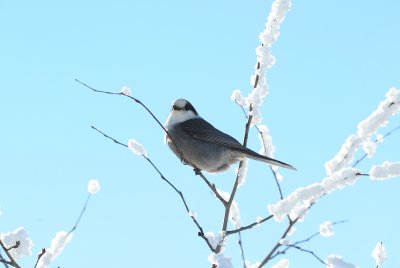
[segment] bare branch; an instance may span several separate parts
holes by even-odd
[[[323,260],[317,255],[312,251],[310,250],[305,249],[301,247],[294,245],[290,245],[287,247],[291,247],[303,252],[309,253],[310,254],[320,262],[325,265],[327,265],[324,260]]]
[[[21,243],[20,241],[16,241],[15,243],[16,244],[6,249],[9,251],[13,249],[15,249],[19,247]]]
[[[6,261],[1,255],[0,259],[0,263],[3,263],[6,268],[9,268],[9,265],[12,265],[12,263],[8,261]]]
[[[117,140],[109,136],[103,132],[101,131],[97,128],[93,126],[91,126],[91,128],[103,135],[105,137],[113,141],[113,142],[117,144],[125,147],[128,148],[128,145],[125,144],[120,142]]]
[[[212,191],[216,197],[220,200],[220,201],[225,207],[228,203],[229,202],[225,200],[219,193],[216,187],[215,188],[215,184],[210,183],[210,182],[204,175],[201,171],[197,170],[195,170],[195,174],[200,176],[207,185]]]
[[[241,232],[238,232],[238,244],[240,249],[241,255],[243,266],[245,268],[246,268],[246,260],[243,247],[243,241],[241,236]]]
[[[0,251],[0,263],[2,263],[3,264],[5,268],[9,268],[9,264],[11,264],[9,261],[5,260]]]
[[[317,236],[320,235],[320,232],[315,232],[315,233],[304,239],[296,242],[292,244],[286,245],[286,247],[284,250],[276,252],[270,259],[272,259],[280,255],[286,254],[289,249],[293,248],[303,252],[309,253],[310,254],[320,262],[326,265],[325,261],[324,261],[317,255],[316,255],[314,251],[308,250],[303,248],[297,245],[299,245],[310,241]],[[332,223],[332,225],[335,225],[344,223],[348,221],[349,220],[340,220],[342,221],[337,221]]]
[[[227,230],[225,234],[226,234],[226,236],[240,232],[253,228],[253,227],[258,225],[272,218],[273,216],[273,214],[262,219],[261,220],[248,225],[234,230]]]
[[[8,265],[12,266],[16,268],[20,268],[20,267],[17,263],[13,257],[10,253],[8,247],[7,249],[0,238],[0,245],[3,250],[6,254],[9,259],[9,261],[7,261],[3,259],[5,261],[1,261],[4,263]]]
[[[204,240],[212,252],[215,252],[215,250],[212,246],[208,240],[204,235],[204,232],[201,226],[197,220],[194,216],[190,214],[190,210],[184,197],[183,193],[172,183],[166,178],[156,165],[152,162],[150,158],[149,158],[144,155],[141,156],[153,167],[153,168],[159,175],[163,181],[165,181],[179,196],[184,206],[186,211],[191,218],[192,220],[199,230],[198,235],[200,237]],[[128,148],[128,145],[125,144],[113,138],[105,133],[101,131],[97,128],[93,126],[91,128],[103,135],[105,137],[111,140],[115,143],[122,146]],[[204,176],[201,177],[205,180],[208,181]],[[218,195],[216,196],[221,196],[217,193]]]
[[[174,140],[166,129],[163,125],[158,119],[144,103],[138,99],[133,97],[129,95],[126,95],[121,92],[114,92],[99,90],[96,89],[77,79],[74,80],[77,81],[77,82],[90,89],[95,92],[100,93],[111,95],[120,95],[129,98],[142,106],[152,117],[168,136],[171,140],[171,141],[176,148],[180,156],[182,162],[191,164],[191,165],[195,167],[194,165],[185,159],[182,153],[179,148],[176,144]]]
[[[34,268],[36,268],[39,262],[39,261],[46,252],[46,249],[44,248],[42,248],[42,250],[40,254],[38,254],[38,257],[36,262]]]
[[[299,218],[294,219],[296,220],[290,221],[288,226],[284,232],[279,240],[267,255],[261,263],[260,262],[259,268],[263,267],[265,264],[273,258],[275,253],[281,245],[280,242],[280,240],[285,239],[292,227],[296,224],[299,219]]]
[[[87,197],[83,207],[74,225],[71,229],[67,234],[66,237],[68,237],[71,233],[75,231],[82,217],[83,216],[86,209],[91,196],[93,195],[90,192]]]

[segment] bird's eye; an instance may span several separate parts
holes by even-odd
[[[190,110],[191,109],[189,104],[186,104],[184,108],[186,110]]]

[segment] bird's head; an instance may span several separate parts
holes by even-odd
[[[172,107],[168,120],[168,124],[171,125],[183,122],[190,119],[197,118],[199,117],[198,113],[190,102],[184,99],[177,99],[172,103]]]

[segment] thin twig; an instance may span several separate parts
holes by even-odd
[[[215,186],[209,182],[206,178],[199,170],[196,165],[184,158],[183,154],[172,137],[171,136],[168,131],[163,125],[149,108],[140,100],[129,95],[124,94],[121,92],[113,92],[100,90],[96,89],[77,79],[74,80],[95,92],[100,93],[111,95],[119,95],[127,97],[139,104],[146,110],[163,130],[169,138],[175,147],[180,157],[181,163],[188,164],[194,167],[195,174],[200,176],[206,183],[213,192],[218,199],[225,205],[226,202],[218,192]],[[109,138],[114,141],[114,142],[127,147],[127,145],[123,144],[108,136],[103,133],[94,127],[92,126],[93,129],[98,131],[104,135],[105,137]]]
[[[253,228],[253,227],[258,225],[272,218],[273,216],[274,215],[270,215],[258,221],[243,227],[233,230],[228,230],[225,232],[226,236],[240,232]]]
[[[241,236],[241,232],[238,232],[238,244],[240,249],[241,255],[243,266],[245,268],[246,268],[246,260],[243,247],[243,241]]]
[[[3,263],[6,268],[9,268],[9,265],[12,265],[12,263],[8,261],[3,258],[0,258],[0,263]]]
[[[314,238],[320,235],[320,232],[315,232],[315,233],[306,238],[302,240],[300,240],[292,244],[286,245],[286,247],[284,250],[276,252],[270,259],[272,259],[280,255],[286,254],[289,249],[293,248],[303,252],[309,253],[310,254],[319,261],[324,264],[327,264],[314,252],[310,250],[305,249],[299,246],[301,244],[303,244],[310,241]],[[335,225],[344,223],[348,221],[349,220],[342,220],[340,221],[332,222],[332,225]]]
[[[5,260],[0,251],[0,263],[4,263],[3,264],[5,268],[9,268],[8,263],[9,265],[9,262]]]
[[[151,165],[157,172],[161,178],[163,180],[171,187],[172,187],[175,192],[180,196],[181,200],[185,207],[186,211],[193,221],[199,230],[198,235],[200,237],[205,241],[212,252],[216,251],[215,250],[208,240],[204,235],[204,232],[201,226],[195,217],[195,216],[190,213],[191,212],[182,192],[164,176],[154,163],[147,157],[144,155],[142,155]]]
[[[87,197],[83,207],[74,225],[71,229],[67,234],[66,237],[68,237],[71,233],[75,231],[82,217],[83,216],[86,209],[91,196],[93,195],[90,192]]]
[[[75,81],[90,89],[95,92],[100,93],[111,95],[120,95],[129,98],[142,106],[152,117],[168,136],[171,141],[175,147],[180,157],[182,162],[187,163],[188,163],[193,166],[192,163],[188,162],[184,157],[183,154],[179,148],[176,144],[174,140],[164,126],[158,119],[144,103],[138,99],[133,97],[129,95],[124,94],[121,92],[113,92],[100,90],[96,89],[77,79],[75,79]]]
[[[191,215],[189,207],[186,201],[182,192],[172,183],[166,178],[156,165],[152,162],[150,158],[149,158],[144,155],[141,156],[155,169],[155,171],[158,173],[162,180],[166,182],[179,196],[184,206],[186,211],[193,221],[199,230],[198,235],[200,237],[204,240],[212,252],[215,252],[215,250],[208,240],[204,235],[204,233],[203,229],[197,220],[194,216],[195,215]],[[105,137],[111,140],[115,143],[124,147],[128,148],[128,145],[125,144],[108,135],[97,128],[93,126],[90,127]],[[207,179],[203,176],[206,181]]]
[[[13,249],[17,249],[20,245],[21,243],[19,240],[14,243],[16,244],[6,249],[9,251]]]
[[[368,155],[367,153],[363,153],[365,154],[360,157],[360,158],[356,160],[352,166],[352,167],[356,167],[359,163],[363,161]],[[382,140],[383,139],[389,136],[394,132],[398,130],[400,130],[400,126],[398,126],[388,132],[382,136]],[[375,139],[374,143],[378,143],[380,141],[377,139]]]
[[[42,248],[42,250],[40,254],[39,254],[35,265],[34,268],[36,268],[40,260],[46,252],[46,249],[44,248]]]
[[[310,254],[316,259],[320,262],[325,265],[327,265],[325,261],[321,259],[318,255],[316,255],[313,251],[305,249],[301,247],[294,245],[290,245],[287,247],[292,247],[300,251],[305,252]]]
[[[217,189],[214,184],[210,183],[210,181],[206,178],[202,172],[197,170],[196,172],[195,170],[195,174],[200,176],[207,185],[212,191],[216,197],[220,200],[220,201],[225,207],[228,203],[228,201],[226,201],[219,193]]]
[[[289,225],[288,226],[284,232],[281,237],[275,245],[267,255],[261,263],[260,262],[259,268],[263,267],[268,261],[272,259],[272,257],[281,245],[280,242],[282,239],[286,238],[286,237],[291,229],[297,222],[300,218],[296,218],[295,220],[291,221],[289,221]]]

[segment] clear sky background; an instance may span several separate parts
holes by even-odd
[[[210,253],[203,240],[196,236],[198,231],[187,215],[179,198],[143,159],[106,139],[91,129],[92,124],[125,143],[130,137],[139,140],[147,149],[149,156],[169,179],[182,191],[205,231],[217,232],[222,224],[222,207],[202,181],[187,166],[183,166],[163,143],[163,132],[141,107],[124,97],[95,94],[73,80],[77,78],[99,89],[119,91],[122,86],[131,87],[134,96],[145,102],[162,122],[167,118],[172,100],[183,97],[190,100],[202,116],[222,130],[241,140],[245,123],[241,109],[230,100],[232,90],[239,88],[246,94],[251,88],[249,81],[256,62],[255,50],[273,1],[134,1],[1,1],[0,6],[0,86],[1,90],[0,105],[0,233],[25,226],[34,243],[34,254],[49,245],[56,232],[71,229],[87,196],[87,184],[90,179],[99,179],[102,190],[91,199],[87,210],[71,242],[52,267],[210,267],[207,257]],[[296,166],[297,172],[281,170],[285,178],[282,185],[285,196],[298,187],[320,181],[325,175],[324,163],[335,155],[347,137],[356,131],[357,124],[375,110],[389,88],[400,86],[399,18],[400,2],[395,0],[371,1],[330,0],[326,1],[295,1],[282,26],[280,39],[271,49],[277,61],[267,75],[270,92],[263,107],[264,122],[270,129],[276,149],[276,158]],[[331,254],[341,255],[347,261],[363,267],[375,267],[370,253],[379,240],[386,245],[389,257],[384,267],[400,267],[400,218],[398,211],[400,182],[397,178],[384,182],[375,182],[363,177],[357,184],[322,198],[312,209],[304,222],[297,225],[297,231],[290,239],[298,242],[317,231],[323,221],[350,220],[335,227],[335,236],[328,238],[317,237],[303,246],[324,259]],[[264,164],[251,161],[247,182],[237,193],[243,224],[252,223],[259,216],[268,216],[267,205],[279,199],[272,176]],[[264,258],[286,226],[272,221],[242,234],[246,258],[253,263]],[[399,161],[400,131],[381,143],[374,158],[365,160],[359,167],[367,173],[372,164],[381,164],[384,160]],[[323,267],[312,255],[293,250],[283,257],[290,259],[291,267]],[[230,191],[234,176],[233,168],[223,174],[207,176],[221,189]],[[230,236],[226,255],[232,256],[235,267],[242,267],[236,236]],[[248,146],[258,151],[259,143],[256,130],[252,129]],[[33,267],[37,256],[21,260],[22,267]],[[381,133],[400,125],[398,116]]]

